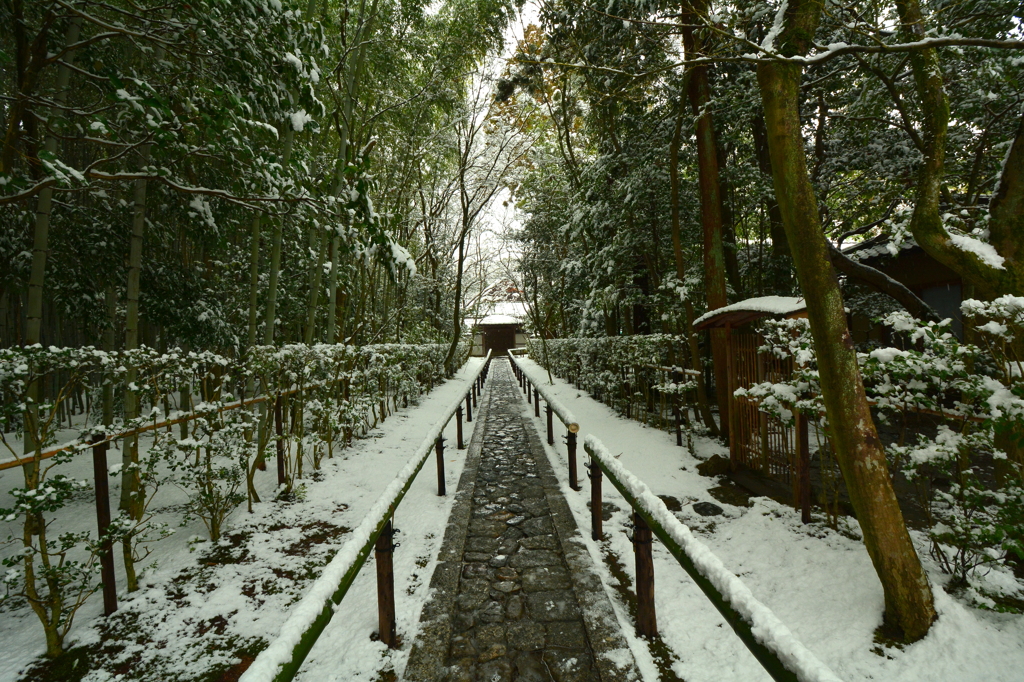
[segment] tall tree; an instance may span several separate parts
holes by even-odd
[[[822,395],[828,415],[830,435],[864,538],[864,543],[884,589],[886,623],[896,635],[911,642],[925,636],[936,616],[931,590],[909,535],[891,483],[885,456],[870,410],[847,323],[840,289],[831,265],[828,248],[820,222],[817,199],[808,174],[799,108],[803,66],[792,60],[763,59],[756,67],[764,108],[775,190],[800,285],[805,297],[821,379]],[[811,47],[824,4],[821,0],[791,0],[780,9],[774,30],[764,44],[784,57],[804,56]]]
[[[701,63],[689,67],[688,93],[695,120],[696,141],[703,235],[703,253],[705,288],[708,309],[713,310],[728,305],[723,233],[724,229],[722,187],[717,143],[711,107],[712,97],[708,65]],[[729,421],[728,368],[725,329],[715,329],[710,332],[718,406],[722,433],[729,434]],[[684,5],[681,17],[684,48],[688,61],[706,56],[708,36],[696,32],[700,16],[706,16],[709,3],[704,0],[699,0]]]

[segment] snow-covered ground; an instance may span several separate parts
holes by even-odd
[[[419,404],[399,411],[354,446],[323,462],[322,475],[301,481],[299,500],[291,502],[271,502],[276,481],[272,464],[256,481],[263,501],[250,516],[242,505],[230,516],[219,548],[188,541],[207,535],[199,520],[154,545],[139,592],[127,595],[118,556],[120,610],[110,620],[102,617],[102,595],[94,593],[77,616],[67,646],[88,646],[92,660],[103,665],[84,679],[92,681],[111,680],[131,669],[130,679],[187,680],[237,665],[277,634],[293,606],[410,458],[445,408],[468,389],[468,381],[483,360],[474,358],[454,378],[420,399]],[[394,515],[401,547],[394,554],[396,606],[399,633],[410,643],[414,636],[466,453],[455,448],[455,420],[445,430],[447,497],[439,497],[431,458]],[[371,680],[387,668],[402,669],[409,647],[393,652],[369,637],[377,628],[375,575],[371,559],[360,573],[319,644],[345,653],[332,658],[330,670],[317,667],[316,649],[302,673],[303,679]],[[34,613],[25,608],[0,613],[0,641],[4,642],[0,666],[0,682],[14,682],[25,667],[44,652],[42,629]],[[53,522],[57,530],[96,532],[91,490],[64,508]],[[164,486],[152,502],[158,519],[177,525],[185,494],[172,486]],[[92,480],[92,461],[87,451],[58,470],[74,478]],[[0,472],[0,508],[11,506],[11,489],[21,484],[21,471],[16,469]],[[14,524],[0,524],[2,537],[21,532]],[[111,501],[115,506],[119,492],[116,477],[112,477]],[[3,556],[11,556],[15,546],[0,547]],[[469,439],[476,421],[465,429],[465,441]],[[112,450],[110,462],[120,459]]]
[[[604,525],[606,542],[590,541],[589,487],[582,464],[584,435],[595,434],[626,468],[643,480],[657,495],[676,497],[684,507],[676,514],[794,633],[815,654],[844,680],[930,681],[939,680],[1018,681],[1024,678],[1024,616],[980,610],[949,596],[940,586],[946,578],[928,556],[924,536],[912,534],[933,584],[939,619],[924,640],[900,649],[876,645],[873,634],[882,621],[883,591],[862,543],[817,521],[805,527],[793,509],[766,498],[753,498],[751,507],[733,506],[715,499],[707,490],[718,485],[717,479],[699,476],[695,465],[714,454],[729,455],[717,442],[695,438],[696,457],[675,443],[675,436],[626,419],[556,377],[553,386],[543,385],[574,414],[579,423],[581,492],[569,489],[564,445],[545,446],[586,541],[598,566],[645,679],[658,680],[658,666],[646,642],[634,636],[625,605],[614,586],[618,582],[607,562],[613,554],[633,582],[632,547],[628,539],[629,510],[623,499],[608,482],[604,487],[604,499],[619,508]],[[752,682],[770,679],[706,598],[664,548],[654,542],[655,588],[659,632],[674,654],[673,671],[688,682]],[[705,517],[693,512],[692,503],[704,501],[723,507],[722,515]],[[535,377],[547,376],[540,367],[527,358],[519,362]],[[534,420],[532,406],[523,401],[523,414]],[[855,520],[849,530],[857,533]]]
[[[659,680],[659,667],[647,643],[635,637],[609,561],[613,558],[633,583],[632,547],[627,539],[628,507],[611,485],[605,484],[605,500],[619,508],[605,524],[606,543],[592,543],[582,443],[585,434],[594,434],[657,494],[677,498],[684,506],[677,514],[811,651],[844,680],[1021,680],[1024,669],[1024,616],[975,609],[935,588],[939,619],[926,639],[902,649],[880,647],[873,638],[882,613],[882,591],[862,544],[819,523],[801,526],[797,512],[766,498],[753,498],[752,507],[736,507],[717,500],[707,492],[719,482],[697,475],[696,464],[712,454],[728,454],[716,442],[695,438],[696,457],[674,444],[674,436],[625,419],[557,378],[550,389],[580,423],[581,492],[569,490],[562,441],[548,452],[646,680]],[[465,379],[480,363],[472,359],[456,379],[444,384],[324,465],[321,481],[305,480],[304,499],[291,503],[263,502],[251,516],[241,507],[231,516],[221,548],[201,543],[190,553],[188,540],[206,533],[198,522],[155,544],[142,590],[130,598],[122,592],[121,610],[112,620],[103,619],[100,594],[94,595],[79,614],[71,637],[76,645],[97,645],[104,666],[85,678],[91,681],[111,680],[131,669],[130,678],[186,680],[239,664],[255,646],[274,637],[297,601],[420,444],[437,417],[465,387]],[[430,461],[399,508],[394,524],[402,531],[394,558],[398,630],[407,645],[394,652],[369,638],[377,624],[373,565],[364,568],[300,673],[300,680],[371,681],[383,670],[402,671],[428,589],[465,453],[454,449],[454,423],[446,456],[449,496],[438,498]],[[770,679],[672,557],[654,542],[658,627],[670,651],[672,671],[689,682]],[[0,614],[0,637],[4,643],[0,682],[14,682],[20,670],[43,652],[41,627],[33,614],[23,609]],[[57,520],[63,530],[94,530],[93,502],[90,492],[74,502]],[[175,524],[185,494],[168,485],[154,502],[164,519]],[[10,504],[10,489],[20,482],[20,470],[0,473],[0,507]],[[87,453],[64,467],[75,478],[91,478],[91,461]],[[928,556],[921,536],[914,536],[934,585],[945,580]],[[725,510],[721,516],[702,517],[692,510],[693,502],[713,502]],[[272,469],[259,477],[260,494],[268,500],[275,481]],[[106,632],[122,641],[98,645]],[[526,358],[521,361],[539,377],[540,369]],[[533,407],[523,401],[523,413],[532,420]],[[20,529],[3,527],[3,537]]]

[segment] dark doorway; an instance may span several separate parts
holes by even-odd
[[[484,352],[491,350],[493,356],[508,355],[508,350],[516,347],[516,324],[510,324],[508,325],[502,325],[486,326],[482,327]]]

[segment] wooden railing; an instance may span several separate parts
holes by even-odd
[[[576,418],[564,405],[551,395],[550,390],[542,387],[542,382],[530,373],[517,361],[516,357],[510,354],[509,357],[513,371],[522,390],[526,393],[527,401],[534,404],[535,416],[540,417],[540,398],[543,397],[546,403],[547,441],[549,445],[554,445],[553,419],[552,414],[556,415],[567,429],[566,440],[570,488],[574,490],[579,490],[577,466],[577,434],[579,430],[579,425]]]
[[[798,640],[786,626],[762,603],[754,598],[749,588],[736,576],[668,510],[664,503],[636,476],[624,468],[595,436],[587,435],[583,445],[590,459],[592,539],[603,540],[602,480],[606,476],[632,507],[637,603],[637,633],[648,638],[659,637],[654,598],[654,574],[652,540],[656,536],[707,597],[769,675],[778,682],[838,682],[839,678]],[[513,370],[528,401],[533,403],[535,416],[539,416],[539,398],[546,400],[549,418],[548,443],[553,444],[549,415],[554,411],[570,428],[573,445],[580,426],[569,410],[558,401],[528,367],[510,355]],[[576,491],[575,450],[573,446],[569,462],[571,487]]]
[[[462,448],[462,413],[465,405],[467,421],[472,421],[472,409],[481,393],[488,374],[491,355],[489,351],[483,363],[472,379],[469,389],[444,412],[406,465],[384,491],[353,533],[351,538],[338,552],[303,598],[292,610],[279,635],[253,662],[241,677],[239,682],[288,682],[294,678],[306,657],[332,618],[336,606],[341,603],[372,550],[375,554],[377,580],[379,637],[388,647],[395,648],[400,644],[396,629],[392,557],[394,552],[392,516],[433,450],[436,456],[439,496],[446,495],[443,456],[443,432],[454,415],[458,420],[458,448]]]
[[[663,502],[637,477],[626,469],[594,435],[587,435],[583,446],[591,458],[591,477],[593,489],[598,491],[596,501],[592,500],[592,521],[595,539],[602,536],[600,486],[605,475],[630,505],[633,511],[638,605],[638,629],[640,634],[651,637],[657,636],[656,614],[654,608],[654,578],[651,542],[652,534],[660,539],[669,552],[689,575],[771,677],[780,682],[836,682],[839,678],[798,640],[770,609],[755,598],[747,586],[734,574],[669,511]]]

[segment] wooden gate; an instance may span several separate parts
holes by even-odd
[[[731,331],[729,336],[730,382],[730,450],[734,464],[740,464],[787,483],[793,483],[797,455],[796,429],[785,424],[777,418],[759,410],[755,400],[745,396],[734,396],[737,388],[746,388],[765,382],[778,383],[788,379],[793,370],[791,358],[782,359],[757,350],[762,343],[760,335]]]

